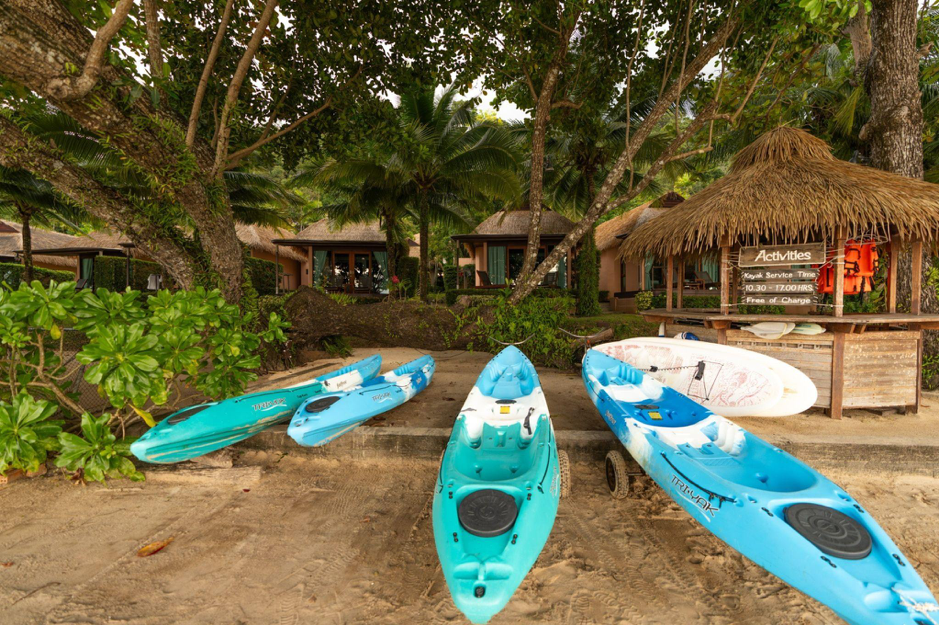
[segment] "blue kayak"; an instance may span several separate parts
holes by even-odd
[[[211,402],[187,407],[177,411],[158,423],[130,446],[131,452],[140,460],[151,463],[175,463],[207,454],[245,439],[290,417],[301,403],[309,397],[360,386],[375,376],[381,367],[381,355],[375,355],[321,376],[284,389],[253,393],[217,402]]]
[[[516,347],[508,347],[490,361],[479,377],[457,418],[440,467],[432,508],[434,537],[442,570],[456,606],[474,623],[485,623],[505,607],[543,549],[554,523],[562,485],[553,427],[538,376],[533,365]]]
[[[383,375],[368,381],[360,387],[347,391],[325,394],[309,398],[296,410],[287,432],[298,444],[305,446],[322,446],[350,431],[369,419],[401,405],[409,400],[429,385],[435,369],[435,363],[432,356],[424,356]]]
[[[931,625],[939,621],[939,605],[909,561],[870,515],[844,490],[802,462],[625,363],[590,349],[583,360],[582,376],[589,395],[612,430],[651,478],[694,518],[724,542],[786,582],[823,603],[852,625]]]

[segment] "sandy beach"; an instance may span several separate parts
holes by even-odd
[[[4,624],[61,623],[242,623],[246,624],[467,623],[453,604],[437,562],[430,513],[436,463],[399,456],[380,461],[318,459],[299,450],[289,453],[243,449],[236,451],[233,469],[185,468],[151,472],[147,483],[78,486],[60,474],[16,482],[0,491],[0,611]],[[616,502],[608,494],[601,463],[575,462],[573,496],[562,501],[552,534],[538,561],[506,609],[492,623],[630,624],[840,624],[833,612],[759,568],[709,534],[646,478],[639,478],[631,498]],[[881,523],[932,588],[939,588],[939,479],[908,475],[871,475],[826,468],[824,472],[854,495]],[[925,444],[935,440],[936,409],[930,407],[918,416],[857,415],[837,423],[819,414],[783,419],[739,420],[759,433],[788,432],[794,436],[883,435]],[[438,373],[428,391],[373,425],[449,425],[488,355],[461,352],[436,353]],[[557,429],[598,429],[604,427],[585,396],[577,372],[541,371]],[[416,356],[417,350],[382,350],[386,370]],[[174,542],[148,558],[136,556],[141,546],[172,537]],[[255,386],[282,384],[304,368],[277,374]],[[372,350],[356,350],[356,359]]]

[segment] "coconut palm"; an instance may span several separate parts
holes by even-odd
[[[457,91],[451,86],[436,97],[432,87],[422,87],[403,93],[397,115],[404,139],[388,153],[377,153],[366,158],[332,161],[312,170],[304,171],[294,180],[295,184],[329,185],[331,191],[345,190],[347,200],[332,208],[341,216],[360,219],[382,217],[385,228],[395,228],[408,212],[418,221],[420,236],[420,297],[426,300],[428,288],[428,252],[430,223],[467,223],[466,211],[471,206],[491,198],[509,200],[518,196],[520,188],[516,174],[518,139],[506,129],[475,121],[471,101],[456,102]]]
[[[84,210],[73,203],[67,201],[55,192],[51,184],[36,177],[28,171],[0,166],[0,216],[18,221],[22,224],[22,236],[24,279],[27,283],[33,279],[33,263],[31,233],[31,225],[51,227],[57,224],[79,230],[75,224],[89,218]]]

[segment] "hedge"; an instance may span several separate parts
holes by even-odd
[[[16,263],[0,263],[0,284],[7,283],[12,289],[16,289],[20,286],[25,268],[22,264]],[[38,280],[47,287],[51,279],[57,282],[64,282],[75,281],[75,273],[70,271],[51,270],[33,266],[33,279]]]
[[[475,264],[469,263],[471,264],[466,264],[461,267],[461,271],[463,279],[464,288],[472,288],[468,285],[475,285],[475,279],[476,275],[475,268]]]
[[[502,295],[511,289],[507,287],[505,288],[492,288],[484,289],[480,288],[458,289],[447,292],[448,304],[450,299],[454,302],[461,296],[482,296],[493,297]],[[531,297],[544,298],[555,298],[572,297],[573,293],[570,289],[550,288],[536,288],[530,295]]]
[[[458,288],[458,280],[460,272],[460,268],[452,265],[445,265],[443,268],[443,278],[445,291],[451,291]]]
[[[149,275],[154,274],[162,274],[162,268],[158,263],[130,258],[130,285],[127,281],[127,257],[107,256],[96,256],[94,260],[94,289],[104,288],[114,291],[124,291],[128,285],[134,290],[147,291]]]
[[[277,268],[277,264],[271,261],[253,257],[245,257],[245,266],[253,285],[259,296],[266,296],[275,295],[276,291]]]

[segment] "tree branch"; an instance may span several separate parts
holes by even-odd
[[[259,139],[249,146],[237,151],[229,156],[225,166],[226,171],[236,167],[241,160],[266,144],[288,133],[306,121],[317,116],[327,109],[331,107],[332,98],[330,95],[325,103],[313,111],[302,116],[287,126],[275,133],[267,136],[262,135]]]
[[[148,44],[148,53],[150,64],[151,77],[156,81],[163,77],[163,61],[161,43],[160,28],[156,0],[143,0],[143,4],[145,16],[145,22]]]
[[[218,142],[216,148],[216,155],[213,173],[216,177],[222,174],[228,154],[229,141],[231,130],[229,124],[232,112],[238,99],[242,85],[251,67],[254,58],[263,40],[266,31],[274,13],[279,0],[267,0],[262,13],[258,20],[254,31],[240,60],[228,89],[219,122]]]
[[[550,32],[559,36],[559,37],[563,36],[560,30],[550,27],[545,24],[532,12],[531,16],[534,20],[545,29]]]
[[[81,74],[77,77],[65,76],[50,80],[44,89],[58,99],[72,100],[81,98],[88,94],[96,85],[105,61],[106,52],[111,41],[117,34],[124,24],[135,0],[119,0],[110,18],[97,32],[85,59],[85,63]]]
[[[583,103],[575,103],[569,100],[560,100],[555,102],[551,105],[551,109],[560,108],[570,108],[575,110],[580,109],[583,105]]]
[[[221,44],[224,39],[224,35],[230,20],[234,0],[226,0],[220,24],[213,42],[199,81],[188,122],[186,138],[186,145],[191,147],[195,139],[201,107],[204,99],[209,79],[220,51]]]

